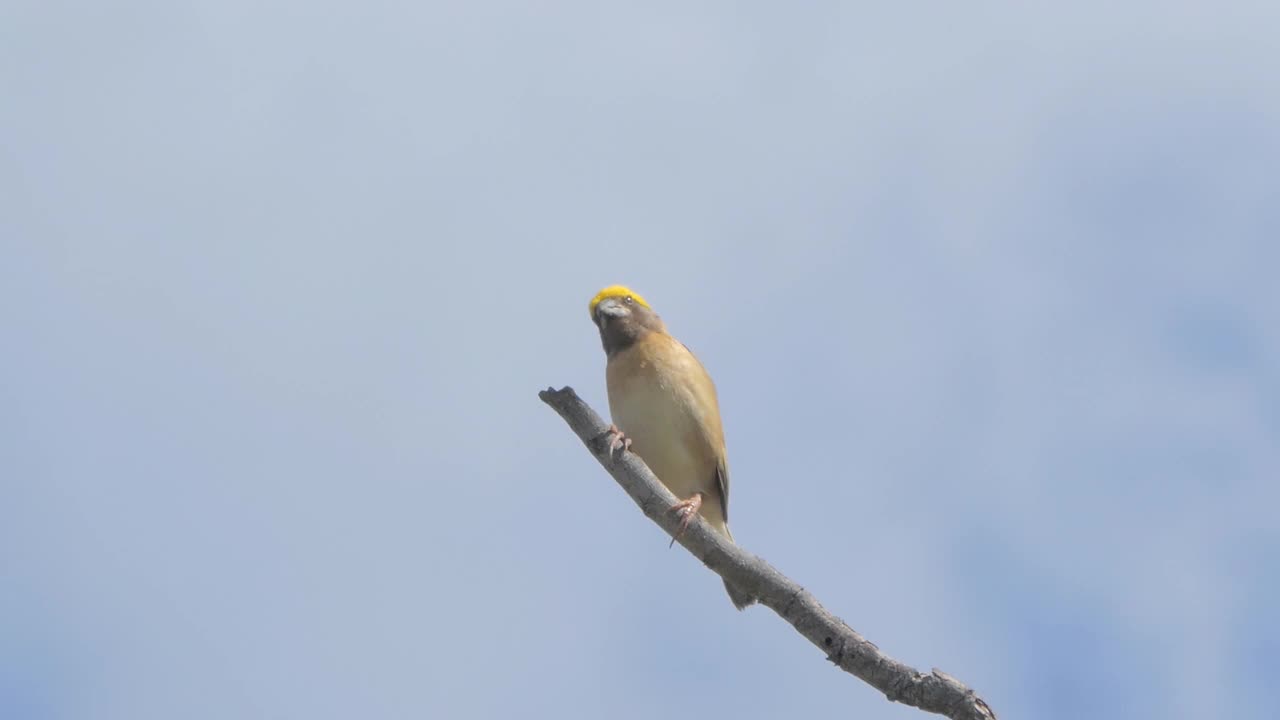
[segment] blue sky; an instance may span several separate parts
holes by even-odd
[[[270,718],[785,716],[921,717],[839,672],[767,610],[733,611],[716,579],[645,521],[535,392],[568,383],[604,412],[603,360],[585,305],[597,288],[620,281],[642,291],[718,380],[732,461],[734,534],[898,659],[948,671],[979,690],[1005,718],[1263,718],[1280,648],[1280,370],[1280,183],[1280,47],[1273,39],[1280,13],[1271,3],[876,4],[602,3],[17,2],[0,5],[0,476],[0,717],[21,719]]]

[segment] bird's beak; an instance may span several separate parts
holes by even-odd
[[[616,299],[611,298],[601,301],[596,308],[596,320],[598,325],[602,326],[607,323],[610,319],[624,317],[629,311]]]

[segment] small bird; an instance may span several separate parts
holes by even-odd
[[[708,372],[686,346],[669,334],[662,320],[640,295],[623,286],[613,285],[598,292],[589,303],[590,316],[598,329],[607,358],[606,379],[610,411],[615,424],[610,429],[614,436],[611,447],[623,446],[638,454],[667,488],[681,500],[671,509],[681,517],[681,534],[699,513],[714,529],[733,541],[728,525],[729,468],[716,391]],[[739,611],[757,600],[726,582],[725,587]]]

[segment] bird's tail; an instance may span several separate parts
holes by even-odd
[[[740,590],[725,579],[724,584],[730,598],[733,603],[738,610],[743,610],[747,607],[758,602],[758,599],[750,594]],[[723,532],[732,543],[733,537],[727,525],[723,524]]]
[[[738,610],[742,610],[758,601],[755,597],[738,589],[726,580],[724,584],[732,602]]]

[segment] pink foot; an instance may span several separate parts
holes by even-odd
[[[606,435],[609,439],[607,447],[611,460],[616,461],[618,455],[622,452],[629,451],[632,443],[631,439],[627,437],[616,425],[611,424],[607,430]]]
[[[672,539],[669,547],[673,546],[675,541],[683,535],[699,512],[702,502],[702,493],[695,493],[689,498],[678,502],[670,508],[669,512],[674,512],[680,517],[681,521],[679,529]]]

